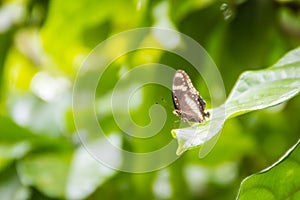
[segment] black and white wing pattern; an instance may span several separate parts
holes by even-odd
[[[201,97],[198,92],[194,87],[187,73],[182,70],[177,70],[175,74],[173,79],[172,92],[173,101],[175,109],[173,113],[181,118],[186,121],[191,121],[200,123],[204,121],[205,121],[206,116],[207,118],[209,117],[209,113],[205,111],[206,104],[205,102]]]

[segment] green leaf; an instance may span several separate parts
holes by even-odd
[[[279,104],[291,98],[296,95],[299,91],[300,87],[300,63],[293,65],[285,65],[279,68],[273,67],[265,70],[255,71],[251,72],[251,71],[243,73],[236,84],[226,102],[226,114],[228,117],[249,111],[261,109]]]
[[[262,199],[260,200],[269,199],[300,199],[300,178],[299,180],[300,174],[300,145],[299,147],[300,139],[281,159],[272,166],[261,172],[253,175],[245,179],[241,184],[241,185],[238,197],[239,200],[248,199]]]
[[[109,178],[117,172],[117,171],[104,165],[93,156],[89,150],[93,149],[93,151],[102,152],[107,152],[108,148],[103,141],[103,138],[87,143],[83,146],[77,149],[74,153],[69,171],[67,186],[65,195],[66,199],[84,199],[97,189],[96,188],[102,184]],[[121,140],[120,136],[116,134],[109,135],[109,139],[114,141],[115,145],[120,146],[121,144]],[[109,156],[115,159],[121,165],[121,154],[118,152],[109,152]]]
[[[32,148],[32,143],[29,141],[38,136],[35,136],[27,130],[21,127],[20,127],[11,120],[9,118],[2,116],[0,116],[0,171],[2,170],[13,161],[13,160],[18,159],[27,154]]]
[[[73,151],[68,150],[62,151],[52,151],[28,155],[18,162],[17,167],[22,184],[26,186],[32,186],[36,188],[44,194],[50,197],[56,198],[73,199],[84,199],[93,192],[110,177],[116,173],[116,170],[109,168],[94,158],[90,151],[102,152],[106,152],[107,148],[102,138],[92,142],[86,142],[84,146],[78,148]],[[110,152],[109,156],[121,165],[121,154],[118,152]],[[109,135],[110,141],[114,141],[115,145],[120,146],[121,142],[120,136],[116,134]]]
[[[24,142],[14,143],[12,144],[0,143],[0,171],[3,169],[15,159],[21,158],[22,157],[28,153],[31,148],[31,146],[29,142],[25,141]]]
[[[56,138],[47,136],[40,134],[34,134],[27,129],[21,127],[8,118],[0,115],[0,170],[2,169],[14,160],[19,159],[26,155],[30,151],[46,149],[50,148],[53,149],[71,149],[71,144],[64,138]]]
[[[20,142],[26,140],[30,140],[37,137],[37,136],[33,134],[29,131],[28,130],[21,127],[16,124],[10,119],[4,116],[1,116],[0,114],[0,139],[1,143],[13,143]]]
[[[67,180],[67,176],[69,168],[71,156],[71,152],[67,153],[67,152],[60,153],[56,152],[57,153],[52,152],[50,153],[42,153],[34,155],[30,155],[18,162],[18,173],[20,177],[22,183],[27,186],[35,186],[39,190],[45,194],[50,197],[60,197],[60,198],[64,197],[64,193]]]
[[[189,149],[202,146],[199,156],[203,157],[208,154],[218,139],[218,134],[221,130],[226,120],[232,117],[251,111],[262,109],[276,105],[286,101],[298,94],[300,90],[300,55],[300,47],[287,54],[272,67],[262,70],[244,72],[239,78],[225,103],[219,107],[209,110],[211,117],[205,124],[195,124],[188,128],[176,129],[172,130],[172,135],[178,139],[178,145],[177,154],[180,154]]]
[[[34,187],[47,196],[56,198],[77,199],[84,199],[93,192],[110,177],[116,173],[116,171],[100,164],[90,155],[84,147],[79,148],[74,150],[73,145],[63,138],[55,138],[39,134],[34,134],[26,129],[19,126],[7,117],[0,116],[0,168],[3,172],[0,175],[0,199],[27,199],[30,194],[29,187]],[[107,148],[100,139],[87,144],[88,147],[98,150],[102,152],[106,152]],[[16,160],[18,173],[14,172],[14,174],[8,173],[5,169]],[[116,146],[121,146],[121,140],[119,135],[112,134],[108,137],[114,141]],[[110,152],[110,157],[119,159],[115,162],[121,163],[121,155]]]
[[[213,0],[203,1],[193,0],[188,0],[184,1],[170,1],[170,5],[171,9],[170,10],[170,14],[174,21],[177,22],[183,18],[188,14],[195,11],[208,6],[217,1]]]
[[[29,188],[21,184],[21,183],[14,168],[12,166],[5,171],[5,173],[0,174],[0,199],[19,200],[25,200],[30,198],[31,192]]]
[[[58,65],[63,69],[72,72],[73,60],[75,58],[80,54],[87,54],[90,50],[88,47],[88,43],[92,42],[91,46],[93,47],[106,38],[108,33],[109,35],[113,30],[104,27],[107,23],[109,28],[111,23],[126,24],[126,28],[133,27],[134,23],[139,22],[139,18],[144,15],[138,15],[135,2],[131,1],[124,1],[120,0],[106,1],[90,0],[88,2],[67,0],[65,1],[55,1],[49,2],[49,12],[45,24],[41,30],[41,34],[43,39],[43,45],[47,53],[49,53]],[[54,37],[59,31],[60,33],[60,37]],[[45,66],[49,65],[49,61],[46,61]]]

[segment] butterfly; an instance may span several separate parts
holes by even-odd
[[[189,77],[185,71],[181,70],[177,70],[175,73],[173,80],[172,89],[172,94],[173,102],[175,109],[173,113],[185,121],[189,121],[196,122],[200,123],[205,121],[205,118],[209,118],[210,114],[209,112],[205,112],[206,103],[205,102],[201,97],[198,92],[194,87]]]

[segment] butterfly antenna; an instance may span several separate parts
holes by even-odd
[[[174,107],[170,106],[170,104],[163,98],[161,98],[161,100],[167,108],[168,108],[173,111],[174,109]]]

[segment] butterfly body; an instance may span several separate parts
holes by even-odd
[[[173,101],[175,109],[173,113],[185,121],[189,121],[201,123],[201,122],[205,121],[205,119],[209,117],[209,113],[205,111],[206,104],[205,102],[201,97],[198,92],[194,87],[188,75],[182,70],[177,70],[175,74],[173,79],[172,92]]]

